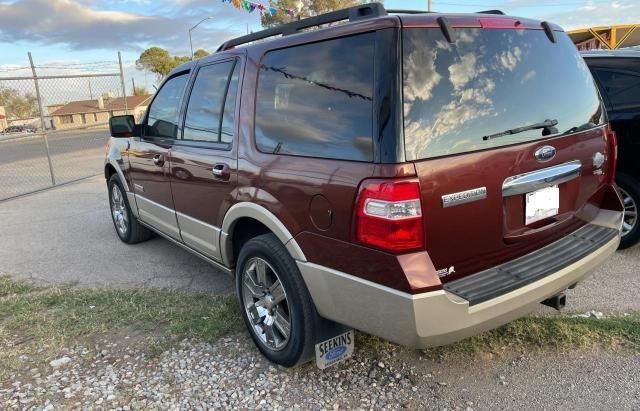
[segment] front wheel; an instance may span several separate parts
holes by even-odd
[[[640,239],[640,227],[638,215],[638,211],[640,204],[640,182],[631,177],[620,173],[616,178],[616,182],[624,205],[624,218],[621,243],[620,248],[622,249],[630,247],[636,244]]]
[[[129,244],[133,244],[144,241],[150,238],[152,234],[150,230],[140,224],[134,216],[131,209],[129,202],[118,176],[115,174],[108,180],[109,199],[111,215],[117,234],[121,241]]]
[[[294,366],[308,358],[313,349],[315,333],[315,310],[311,298],[294,261],[285,248],[274,234],[266,234],[251,239],[241,249],[236,270],[236,287],[243,318],[254,342],[263,355],[273,362],[286,367]]]

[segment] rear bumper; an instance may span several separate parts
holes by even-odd
[[[469,301],[445,290],[413,295],[399,291],[328,268],[307,262],[297,262],[298,266],[320,315],[337,322],[409,347],[418,348],[448,344],[510,322],[534,310],[540,302],[561,292],[581,280],[617,250],[621,237],[617,234],[581,258],[535,281],[491,299],[472,305]],[[591,224],[620,230],[621,213],[604,210]]]

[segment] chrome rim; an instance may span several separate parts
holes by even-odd
[[[118,232],[121,236],[125,236],[128,230],[129,218],[128,213],[126,209],[125,201],[123,195],[118,186],[114,184],[111,190],[111,209],[113,218],[116,228]]]
[[[265,346],[274,351],[280,351],[287,345],[291,334],[291,317],[287,297],[279,277],[277,273],[269,263],[257,256],[248,260],[242,274],[242,289],[245,311],[256,335]]]
[[[620,193],[622,197],[624,208],[624,217],[622,235],[625,236],[629,234],[634,229],[636,225],[638,220],[637,213],[638,206],[631,195],[628,192],[621,188],[619,188]]]

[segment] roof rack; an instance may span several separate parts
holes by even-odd
[[[308,28],[341,21],[346,20],[355,21],[384,16],[386,16],[387,12],[381,3],[371,3],[331,12],[308,18],[296,21],[247,35],[232,39],[222,44],[217,51],[223,51],[244,44],[279,35],[286,36],[297,33],[301,30]]]
[[[389,13],[398,14],[421,14],[432,13],[427,11],[394,9],[386,10],[382,4],[378,3],[371,3],[362,5],[331,12],[281,25],[276,27],[264,30],[229,40],[221,45],[217,50],[218,52],[227,50],[240,45],[280,35],[285,36],[295,34],[301,30],[308,28],[314,27],[346,20],[351,21],[356,21],[385,16]],[[489,14],[504,15],[505,13],[499,10],[487,10],[476,12],[482,14]]]

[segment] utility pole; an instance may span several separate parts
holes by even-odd
[[[135,81],[133,77],[131,80],[132,80],[132,85],[133,89],[132,87],[133,93],[131,94],[135,95],[136,91]]]
[[[211,16],[205,18],[200,21],[195,25],[188,30],[189,36],[190,45],[191,53],[191,60],[195,59],[194,58],[194,54],[192,38],[192,31],[196,29],[202,22],[215,18]]]
[[[432,0],[428,0],[427,9],[428,12],[432,12]]]
[[[93,95],[91,83],[91,81],[89,78],[88,83],[90,98],[90,100],[93,100]]]

